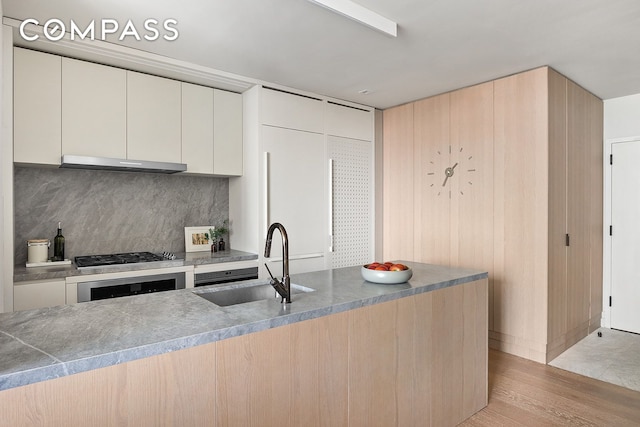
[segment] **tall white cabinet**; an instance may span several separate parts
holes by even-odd
[[[278,232],[274,236],[271,258],[262,259],[267,227],[274,222],[281,222],[287,230],[289,241],[290,273],[297,273],[369,262],[373,257],[374,242],[373,213],[374,191],[373,152],[374,112],[372,108],[346,105],[319,97],[297,94],[257,86],[243,94],[244,142],[244,173],[242,177],[229,179],[231,234],[233,248],[260,253],[260,265],[266,262],[274,274],[281,275],[281,241]],[[266,271],[261,269],[261,275],[265,277]]]

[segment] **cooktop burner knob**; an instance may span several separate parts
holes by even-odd
[[[175,260],[176,257],[175,254],[168,252],[163,252],[163,257],[170,260]]]

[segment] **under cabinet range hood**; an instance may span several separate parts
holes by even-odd
[[[182,163],[158,162],[153,161],[131,160],[97,157],[70,155],[62,155],[60,168],[88,169],[99,170],[127,171],[130,172],[146,172],[170,174],[187,171],[187,165]]]

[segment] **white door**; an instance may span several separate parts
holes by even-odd
[[[633,332],[640,333],[640,180],[640,141],[612,143],[613,162],[611,172],[611,210],[613,232],[611,242],[611,327],[617,329]]]

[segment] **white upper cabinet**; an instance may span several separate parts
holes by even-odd
[[[326,133],[329,135],[369,141],[373,141],[374,125],[374,116],[373,112],[358,108],[346,106],[329,101],[326,108]]]
[[[213,173],[217,175],[238,176],[242,175],[243,171],[243,142],[242,95],[215,89],[213,98],[214,104],[213,115],[214,113],[213,162]]]
[[[62,154],[118,158],[125,158],[127,145],[127,79],[125,70],[62,57]]]
[[[187,173],[215,175],[236,176],[242,175],[243,169],[242,95],[238,94],[182,82],[182,163],[187,163]]]
[[[267,88],[262,91],[262,99],[261,118],[263,124],[291,129],[320,133],[324,133],[324,108],[321,100],[305,96],[293,94]]]
[[[187,164],[187,173],[200,174],[214,174],[214,169],[214,90],[210,88],[182,82],[182,163]]]
[[[61,98],[61,58],[57,56],[19,48],[14,48],[14,161],[18,163],[33,163],[53,165],[59,165],[61,161],[61,116],[60,112]]]
[[[132,159],[165,162],[177,162],[181,157],[181,82],[130,71],[127,71],[127,158]]]

